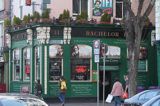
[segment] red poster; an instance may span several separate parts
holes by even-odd
[[[30,74],[30,67],[31,66],[27,65],[25,67],[25,72],[26,74]]]
[[[31,4],[31,0],[26,0],[26,6],[30,6]]]
[[[83,73],[87,71],[87,67],[85,66],[76,66],[76,72],[79,73]]]

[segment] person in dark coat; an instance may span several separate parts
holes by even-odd
[[[42,85],[40,84],[40,80],[37,80],[37,83],[35,85],[35,95],[42,99]]]

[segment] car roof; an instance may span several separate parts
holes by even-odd
[[[147,101],[149,100],[142,100],[144,101],[140,100],[137,99],[141,96],[139,95],[142,95],[148,92],[153,92],[153,95],[155,92],[156,95],[160,95],[160,89],[153,89],[149,90],[145,90],[139,93],[138,93],[130,98],[124,100],[125,103],[133,103],[142,104],[146,102]],[[152,96],[151,98],[153,98]]]
[[[15,106],[27,106],[27,105],[24,101],[15,99],[1,98],[0,101],[0,106],[12,106],[10,105]]]
[[[18,97],[25,97],[34,98],[38,98],[38,97],[32,94],[24,93],[0,93],[0,98],[1,96],[5,96]]]
[[[151,103],[155,101],[156,99],[160,98],[160,95],[158,95],[154,97],[142,105],[143,106],[147,106]]]

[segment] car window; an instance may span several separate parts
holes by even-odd
[[[153,91],[149,91],[147,92],[146,92],[142,94],[139,96],[139,100],[150,100],[148,99],[152,98],[157,95],[157,92]]]
[[[151,106],[160,106],[160,99],[158,99],[152,103]]]

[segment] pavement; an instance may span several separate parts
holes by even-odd
[[[98,105],[97,102],[84,102],[80,101],[82,102],[66,102],[65,105],[66,106],[114,106],[113,103],[106,103],[103,105],[103,102],[100,102]],[[54,103],[52,102],[48,103],[49,106],[61,106],[61,103],[59,102],[60,103],[56,102]]]

